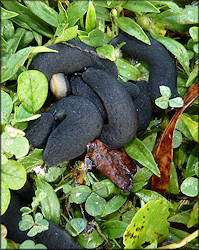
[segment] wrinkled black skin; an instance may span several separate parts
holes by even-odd
[[[166,48],[156,40],[152,38],[150,34],[147,31],[146,34],[151,42],[151,46],[125,33],[120,34],[112,40],[110,44],[117,47],[120,43],[127,42],[122,46],[121,50],[125,53],[134,57],[140,59],[144,61],[148,64],[149,68],[149,94],[153,105],[156,109],[157,107],[154,100],[161,96],[159,86],[163,85],[168,86],[171,90],[172,95],[171,98],[178,97],[180,96],[177,90],[177,71],[176,62],[174,58]]]
[[[148,45],[127,34],[122,33],[110,42],[115,46],[123,42],[127,43],[121,47],[123,52],[143,60],[149,65],[149,82],[140,81],[136,85],[130,82],[126,83],[118,82],[117,68],[114,62],[99,57],[88,52],[89,51],[95,52],[95,49],[77,40],[73,40],[63,43],[50,46],[50,48],[57,50],[60,53],[41,53],[34,58],[31,65],[31,69],[35,69],[44,73],[49,81],[54,73],[63,72],[70,78],[72,74],[76,74],[70,80],[72,95],[76,97],[72,105],[67,104],[71,96],[66,97],[54,104],[48,112],[41,115],[41,118],[31,122],[27,130],[27,137],[32,145],[36,147],[44,148],[43,160],[46,165],[50,167],[77,157],[85,151],[88,140],[93,141],[96,137],[106,144],[109,149],[116,149],[123,146],[134,138],[138,132],[143,131],[147,128],[152,117],[152,105],[155,106],[154,101],[160,96],[159,85],[165,85],[170,87],[174,97],[179,96],[177,92],[177,72],[174,59],[164,46],[155,40],[147,33],[152,45]],[[93,104],[93,111],[84,109],[84,102],[79,99],[82,98]],[[73,105],[79,107],[80,114],[77,112],[69,112]],[[56,108],[57,110],[62,109],[59,113],[59,117],[50,111]],[[92,116],[92,112],[96,113],[98,112],[97,119]],[[67,43],[80,47],[80,49],[71,47]],[[65,103],[65,107],[58,106],[62,103]],[[91,122],[93,118],[96,122]],[[99,121],[99,126],[95,125]],[[47,120],[49,115],[49,123]],[[81,122],[77,121],[81,118]]]
[[[22,218],[22,212],[19,212],[21,208],[32,202],[32,198],[34,195],[34,191],[31,185],[27,181],[25,185],[21,190],[15,191],[11,191],[11,201],[7,210],[5,214],[0,217],[0,223],[6,226],[8,230],[7,238],[12,240],[17,243],[21,243],[26,240],[32,240],[36,243],[41,243],[45,245],[49,249],[84,249],[76,241],[73,237],[69,235],[65,229],[50,221],[49,222],[49,229],[40,233],[33,237],[27,236],[27,230],[23,231],[19,230],[18,226],[19,222]]]

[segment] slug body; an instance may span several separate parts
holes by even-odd
[[[149,83],[148,81],[150,91],[149,92],[150,97],[153,105],[155,108],[155,99],[161,96],[159,86],[163,85],[168,86],[171,90],[172,94],[172,98],[180,96],[177,91],[177,72],[176,63],[173,57],[170,53],[164,46],[154,39],[153,39],[149,33],[146,33],[151,43],[151,45],[146,44],[139,40],[125,33],[121,33],[110,42],[114,46],[118,45],[124,42],[126,43],[121,48],[122,51],[127,54],[136,58],[140,59],[144,61],[148,64],[149,68]]]
[[[149,66],[149,82],[140,81],[136,84],[129,82],[121,82],[117,81],[118,73],[115,63],[98,54],[95,49],[77,40],[71,40],[64,43],[56,44],[48,47],[57,51],[58,53],[51,52],[38,54],[33,60],[30,68],[44,72],[49,82],[55,74],[62,73],[67,77],[66,83],[69,95],[56,102],[47,113],[43,113],[39,119],[30,123],[26,135],[30,142],[35,147],[44,148],[43,160],[46,165],[50,167],[75,158],[85,152],[87,143],[97,138],[107,145],[108,149],[116,149],[123,146],[133,139],[137,133],[146,129],[152,118],[152,109],[155,105],[155,99],[160,96],[159,85],[165,85],[170,87],[173,97],[180,96],[177,92],[177,71],[174,59],[164,46],[147,34],[152,44],[148,45],[127,34],[123,33],[111,40],[112,45],[116,46],[123,42],[127,43],[121,47],[123,52],[140,59],[144,60]],[[66,93],[64,82],[62,80],[60,84]],[[59,88],[59,81],[56,81],[56,88]],[[57,97],[62,96],[62,92]]]

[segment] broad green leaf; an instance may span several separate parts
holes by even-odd
[[[1,208],[0,212],[1,211],[0,215],[3,215],[6,211],[9,205],[11,197],[9,188],[8,187],[4,182],[2,176],[2,172],[1,173]],[[2,169],[0,170],[2,171]]]
[[[41,115],[42,114],[37,114],[35,115],[32,113],[27,112],[24,108],[22,103],[20,106],[15,106],[14,118],[16,122],[22,122],[34,120],[40,117]]]
[[[89,195],[90,195],[91,191],[91,190],[88,186],[84,186],[82,185],[77,187],[76,187],[71,190],[71,193],[69,198],[69,202],[71,203],[75,202],[73,203],[79,204],[85,202]]]
[[[178,108],[183,107],[184,103],[183,99],[180,97],[175,97],[177,98],[173,98],[169,100],[169,106],[174,108]]]
[[[43,105],[47,97],[48,93],[48,82],[46,77],[42,72],[35,70],[30,70],[28,71],[22,72],[18,78],[18,84],[17,93],[19,98],[22,103],[23,101],[23,105],[26,110],[31,113],[34,113],[40,109]]]
[[[135,22],[130,18],[128,17],[119,17],[116,21],[120,29],[129,34],[132,36],[136,37],[139,41],[140,40],[145,43],[150,45],[150,42],[147,36],[141,27]]]
[[[77,239],[76,237],[78,243],[83,247],[89,249],[94,249],[102,244],[104,240],[100,235],[96,229],[94,229],[91,234],[83,233],[78,236],[77,235]]]
[[[117,220],[110,220],[112,221],[107,221],[101,224],[101,227],[103,231],[104,234],[105,232],[108,236],[108,238],[113,239],[122,237],[128,225],[127,223]]]
[[[48,6],[45,2],[39,1],[23,1],[30,11],[40,18],[48,24],[54,27],[57,27],[58,25],[58,13],[52,8]]]
[[[1,179],[8,188],[15,190],[21,189],[24,185],[26,181],[27,177],[26,176],[26,172],[23,166],[18,162],[14,160],[8,160],[7,163],[1,166]]]
[[[171,91],[169,87],[165,86],[159,86],[161,95],[164,96],[168,97],[169,99],[171,96]]]
[[[33,32],[29,31],[30,30],[25,30],[24,36],[22,38],[19,44],[18,49],[19,50],[25,48],[23,47],[27,47],[27,45],[31,43],[34,38]]]
[[[146,167],[152,172],[158,176],[160,176],[160,172],[158,167],[151,152],[149,150],[138,138],[136,138],[124,146],[125,150],[129,156],[135,160],[136,160],[141,164]]]
[[[40,18],[35,15],[25,6],[17,1],[1,1],[3,5],[7,10],[12,11],[18,13],[18,16],[14,17],[12,20],[17,23],[17,24],[23,28],[36,31],[37,32],[41,34],[50,38],[53,36],[52,32],[46,23]]]
[[[178,178],[176,168],[173,162],[172,161],[170,175],[170,180],[169,185],[167,189],[167,193],[175,194],[175,195],[179,194],[179,189]]]
[[[199,180],[197,178],[193,177],[189,177],[185,179],[182,183],[180,187],[182,193],[190,197],[194,197],[198,195],[199,194],[198,185]]]
[[[68,184],[65,184],[63,187],[63,191],[66,195],[67,194],[72,190],[72,186]]]
[[[10,56],[4,65],[2,65],[1,72],[1,81],[2,83],[8,80],[17,72],[20,67],[24,64],[33,48],[34,47],[29,47],[22,49],[18,51],[14,54]]]
[[[63,30],[67,29],[68,27],[68,17],[67,13],[65,9],[62,5],[61,1],[58,1],[58,7],[59,11],[58,18],[58,26],[55,32],[54,36],[60,36],[62,34]]]
[[[116,195],[107,202],[102,214],[101,217],[103,217],[116,211],[126,202],[127,198],[127,196],[121,195]]]
[[[168,108],[169,98],[165,96],[162,96],[160,97],[155,100],[155,104],[162,109],[167,109]]]
[[[157,132],[154,132],[154,133],[146,135],[146,136],[143,140],[142,138],[142,143],[152,152],[153,149],[155,145],[157,137]]]
[[[198,42],[199,40],[198,36],[199,37],[198,33],[199,35],[199,28],[196,26],[194,26],[190,28],[189,31],[190,34],[194,42]]]
[[[7,163],[8,159],[5,155],[1,153],[1,163],[2,165]]]
[[[30,240],[25,240],[24,242],[20,244],[19,249],[46,249],[48,248],[44,245],[39,243],[40,244],[35,244],[34,241]]]
[[[196,54],[199,54],[199,50],[198,46],[199,48],[199,43],[195,44],[194,43],[193,50]]]
[[[65,229],[74,237],[75,237],[81,233],[86,227],[87,225],[87,221],[85,219],[81,218],[75,218],[71,220],[66,224]]]
[[[126,9],[130,10],[134,12],[151,12],[158,13],[160,12],[153,4],[148,1],[126,1],[126,2],[123,6],[124,9]]]
[[[12,22],[13,21],[7,20],[1,20],[1,33],[3,36],[3,37],[6,41],[11,38],[12,38],[15,32],[14,26]],[[3,44],[0,45],[3,46]]]
[[[11,97],[5,92],[2,89],[1,91],[1,124],[5,124],[8,118],[11,113],[12,109],[13,106]]]
[[[181,119],[188,129],[194,140],[198,143],[199,143],[198,132],[198,126],[199,128],[198,124],[199,126],[198,122],[193,121],[192,119],[188,117],[183,114],[182,114],[180,118],[181,118]]]
[[[97,216],[102,214],[105,208],[106,204],[106,200],[97,194],[93,192],[88,198],[86,201],[85,206],[85,208],[86,212],[92,216]]]
[[[199,207],[198,200],[194,205],[192,210],[190,214],[190,218],[187,224],[188,229],[189,228],[193,226],[198,224],[199,222]]]
[[[103,45],[105,46],[98,47],[96,50],[97,52],[107,58],[112,61],[115,61],[115,51],[113,46],[111,45]]]
[[[148,168],[144,167],[142,168],[138,171],[136,173],[134,176],[134,185],[132,191],[134,193],[136,193],[138,191],[147,184],[149,180],[153,174]]]
[[[1,7],[1,20],[8,19],[10,19],[16,16],[18,16],[18,13],[11,11],[9,11]]]
[[[196,78],[198,78],[199,65],[197,64],[193,70],[190,74],[188,79],[186,83],[186,87],[190,87],[193,82]]]
[[[47,220],[53,221],[54,223],[59,224],[60,218],[60,204],[57,196],[54,190],[51,185],[44,181],[38,178],[36,179],[35,179],[37,187],[37,189],[41,191],[42,190],[46,192],[47,194],[47,196],[43,199],[41,201],[41,206],[42,212]]]
[[[2,142],[2,150],[7,153],[10,153],[15,155],[17,159],[26,156],[29,151],[29,141],[24,136],[24,132],[20,130],[10,127],[6,127],[5,132],[2,133],[2,138],[1,136]]]
[[[54,44],[60,43],[61,42],[65,42],[71,39],[76,38],[78,30],[78,26],[77,25],[69,28],[64,28],[58,37],[55,39]]]
[[[104,184],[100,182],[95,182],[92,184],[92,188],[94,192],[102,197],[107,197],[109,195],[107,186]]]
[[[33,200],[31,204],[32,209],[35,209],[38,205],[39,207],[39,203],[42,202],[40,201],[47,197],[47,193],[43,190],[41,190],[37,189],[35,192],[35,197],[34,195]]]
[[[70,27],[74,26],[77,21],[85,14],[88,9],[89,3],[88,1],[75,1],[75,3],[74,1],[72,5],[71,3],[68,8],[68,17],[69,27]]]
[[[172,217],[168,218],[168,221],[171,222],[181,223],[186,225],[188,222],[190,218],[190,210],[185,210],[187,211],[183,211],[179,213],[173,215]]]
[[[181,118],[180,117],[177,123],[176,129],[180,131],[184,136],[190,140],[194,141],[192,140],[194,140],[189,130],[185,124],[183,122]]]
[[[155,239],[156,239],[158,243],[163,241],[167,236],[169,232],[168,227],[169,229],[169,224],[166,220],[169,214],[168,207],[167,203],[166,205],[162,200],[159,200],[155,201],[151,201],[147,203],[144,207],[140,208],[136,214],[133,218],[131,222],[128,226],[124,234],[123,238],[123,242],[125,246],[125,249],[137,249],[141,247],[145,242],[149,243],[153,243]]]
[[[96,28],[97,21],[96,18],[96,13],[95,8],[92,2],[93,1],[89,1],[89,5],[86,17],[86,31],[89,32],[94,29]]]
[[[63,174],[66,169],[66,167],[61,167],[53,166],[55,167],[51,167],[48,169],[48,173],[46,173],[43,177],[43,179],[47,182],[55,182],[53,181],[57,180],[57,178]]]
[[[114,183],[110,180],[109,179],[105,179],[99,182],[103,184],[107,187],[108,192],[108,196],[109,195],[113,193],[117,190],[117,188]]]
[[[176,130],[175,130],[174,134],[173,143],[173,148],[178,148],[182,143],[182,135],[180,131]]]
[[[96,16],[96,17],[99,23],[100,20],[105,21],[109,21],[109,22],[111,21],[110,14],[109,10],[105,7],[99,6],[98,7],[95,3]],[[92,2],[96,3],[94,1]]]
[[[34,223],[33,219],[31,215],[27,215],[27,214],[23,216],[22,215],[22,219],[19,223],[19,228],[21,231],[25,231],[31,228],[34,224]]]
[[[186,167],[186,171],[184,177],[185,178],[190,177],[195,175],[195,169],[196,165],[199,160],[198,151],[199,147],[198,149],[198,144],[196,145],[195,146],[190,153],[188,157]]]
[[[146,203],[150,201],[153,201],[162,200],[163,202],[168,204],[168,206],[172,208],[173,206],[167,199],[160,194],[154,191],[145,189],[141,189],[143,190],[140,190],[137,192],[135,194]]]
[[[95,29],[91,31],[88,35],[89,36],[79,36],[79,39],[83,42],[93,47],[99,47],[104,45],[110,42],[111,41],[111,37],[110,37],[105,33],[99,30],[99,29]]]
[[[20,210],[24,215],[27,214],[31,213],[32,212],[31,208],[27,207],[22,207]]]
[[[27,173],[30,173],[35,167],[40,166],[43,164],[43,160],[42,157],[43,153],[43,149],[39,149],[35,148],[33,152],[27,156],[22,159],[17,160],[23,165],[26,170]]]
[[[120,75],[125,77],[131,80],[136,81],[137,81],[138,76],[140,76],[140,74],[141,74],[139,70],[132,65],[121,59],[117,59],[115,62],[117,66],[118,70],[118,72]]]
[[[178,60],[183,67],[186,73],[189,75],[189,59],[187,51],[183,45],[175,40],[168,37],[163,37],[157,34],[157,33],[154,29],[150,29],[150,33],[152,37],[165,46]]]

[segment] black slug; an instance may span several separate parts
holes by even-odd
[[[155,107],[155,99],[161,96],[159,86],[163,85],[168,86],[171,90],[172,94],[172,98],[180,96],[177,91],[177,69],[175,60],[168,50],[164,46],[154,39],[153,39],[149,33],[146,33],[151,43],[151,45],[146,44],[139,40],[125,33],[121,33],[111,41],[111,44],[115,46],[119,44],[125,42],[125,44],[121,48],[122,51],[127,54],[136,58],[140,59],[144,61],[148,64],[149,68],[149,86],[150,90],[149,94],[152,102]]]

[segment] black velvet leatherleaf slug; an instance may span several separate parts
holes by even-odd
[[[66,80],[66,88],[63,83],[64,75],[59,75],[62,79],[60,84],[64,90],[63,98],[59,100],[50,108],[48,112],[42,113],[40,118],[34,121],[30,122],[26,131],[26,135],[32,145],[39,148],[44,148],[43,160],[46,165],[50,167],[77,157],[86,151],[86,145],[91,141],[97,138],[107,145],[109,149],[116,149],[123,146],[134,138],[138,132],[146,129],[152,117],[152,108],[156,99],[160,96],[159,85],[167,85],[171,90],[173,97],[179,96],[177,89],[177,72],[175,61],[172,56],[165,47],[155,40],[147,33],[152,45],[148,45],[124,33],[115,37],[110,43],[115,46],[123,42],[127,43],[121,48],[124,53],[143,60],[149,65],[149,82],[140,81],[136,84],[130,82],[122,83],[118,81],[118,72],[115,63],[101,56],[91,47],[77,40],[73,40],[58,44],[49,46],[51,48],[58,51],[58,53],[42,53],[36,56],[33,60],[30,69],[38,70],[45,74],[49,82],[56,73],[64,73]],[[56,78],[56,92],[59,85],[59,78]],[[58,98],[63,97],[59,90]]]

